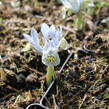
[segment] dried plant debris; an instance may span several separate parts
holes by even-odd
[[[64,32],[65,39],[69,42],[70,46],[69,50],[59,52],[61,63],[56,67],[56,71],[58,72],[61,67],[69,54],[69,52],[73,52],[73,54],[66,64],[63,70],[60,75],[57,74],[57,83],[56,88],[50,96],[49,96],[45,105],[54,109],[109,109],[109,23],[109,4],[107,7],[108,0],[95,0],[94,4],[96,5],[94,14],[92,15],[83,14],[86,18],[86,22],[83,30],[77,31],[74,27],[73,23],[74,21],[75,15],[72,13],[64,19],[62,17],[62,11],[63,7],[60,1],[58,0],[2,0],[0,2],[0,109],[24,109],[31,103],[35,102],[39,102],[41,98],[45,92],[47,88],[45,80],[46,71],[46,67],[41,63],[41,55],[31,46],[27,42],[23,37],[23,33],[29,34],[32,27],[36,28],[38,32],[40,32],[40,26],[42,23],[46,23],[49,25],[53,24],[57,26],[61,24]],[[39,33],[39,36],[41,39],[41,33]],[[103,2],[101,5],[100,1]]]

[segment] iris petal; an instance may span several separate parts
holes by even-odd
[[[61,0],[63,4],[66,8],[71,9],[75,12],[77,13],[78,11],[79,13],[81,2],[82,4],[83,0]]]
[[[29,43],[34,44],[34,41],[31,36],[27,34],[23,34],[24,37]]]
[[[37,31],[33,28],[31,30],[31,35],[35,43],[39,43],[39,40]]]
[[[55,37],[55,29],[54,25],[51,25],[50,27],[49,34],[52,39],[56,38]]]
[[[28,42],[31,43],[32,46],[40,52],[42,52],[42,47],[37,43],[35,43],[33,37],[29,36],[31,35],[24,34],[23,35]]]
[[[42,34],[43,35],[45,40],[47,41],[48,40],[49,30],[49,26],[45,23],[44,22],[41,26],[41,30]]]
[[[56,66],[60,63],[60,59],[58,53],[56,51],[56,53],[52,51],[51,51],[48,53],[43,54],[42,59],[43,64],[47,65],[48,66]]]

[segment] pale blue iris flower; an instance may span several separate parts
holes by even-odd
[[[28,42],[30,42],[35,49],[42,53],[42,60],[43,64],[47,65],[48,66],[55,66],[59,64],[60,63],[60,59],[58,54],[59,48],[62,44],[61,45],[61,40],[63,39],[62,35],[63,37],[62,32],[62,28],[61,26],[56,30],[54,26],[55,25],[51,25],[50,27],[46,24],[45,23],[41,25],[41,32],[43,36],[44,42],[44,46],[42,46],[41,47],[40,42],[37,31],[33,28],[32,27],[31,34],[32,35],[23,34],[25,38],[25,40],[26,38]],[[67,40],[63,41],[66,42],[66,41]]]
[[[66,7],[64,8],[70,9],[77,13],[78,12],[79,12],[81,5],[81,3],[85,0],[61,0],[62,4]]]
[[[85,6],[82,4],[84,3],[88,3],[86,4],[90,7],[93,7],[94,5],[93,0],[61,0],[61,1],[65,8],[65,12],[66,11],[69,9],[73,10],[75,13],[78,13],[82,7],[84,10]]]

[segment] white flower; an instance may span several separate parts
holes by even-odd
[[[40,52],[42,53],[42,61],[45,65],[50,66],[55,66],[59,64],[60,63],[60,59],[58,54],[59,48],[60,46],[62,50],[63,49],[67,49],[68,47],[68,46],[66,43],[66,46],[63,46],[66,48],[63,48],[59,45],[61,45],[62,38],[63,40],[62,33],[62,28],[61,26],[56,30],[54,26],[55,25],[51,25],[50,27],[46,24],[45,23],[41,25],[41,31],[43,36],[44,42],[45,43],[44,46],[41,46],[40,44],[40,40],[39,40],[37,31],[33,28],[32,28],[31,32],[31,36],[26,34],[23,34],[24,36],[27,40],[27,41],[31,43],[35,49],[36,49]],[[64,43],[64,42],[67,43],[66,40],[62,42]]]
[[[77,13],[82,9],[84,9],[90,7],[94,7],[94,5],[93,0],[61,0],[61,1],[65,8],[65,12],[64,12],[66,15],[66,10],[70,9],[74,11],[76,13]]]
[[[65,7],[65,8],[70,9],[77,13],[78,12],[79,12],[81,5],[81,3],[85,0],[61,0],[61,1]]]

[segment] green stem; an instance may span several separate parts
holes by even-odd
[[[49,86],[54,78],[56,77],[54,69],[54,66],[48,66],[47,69],[47,73],[46,77],[47,85]]]
[[[80,11],[77,15],[77,18],[75,20],[75,27],[79,30],[83,29],[84,23],[83,15]]]
[[[94,7],[90,7],[87,9],[87,13],[90,15],[93,15],[94,13]]]

